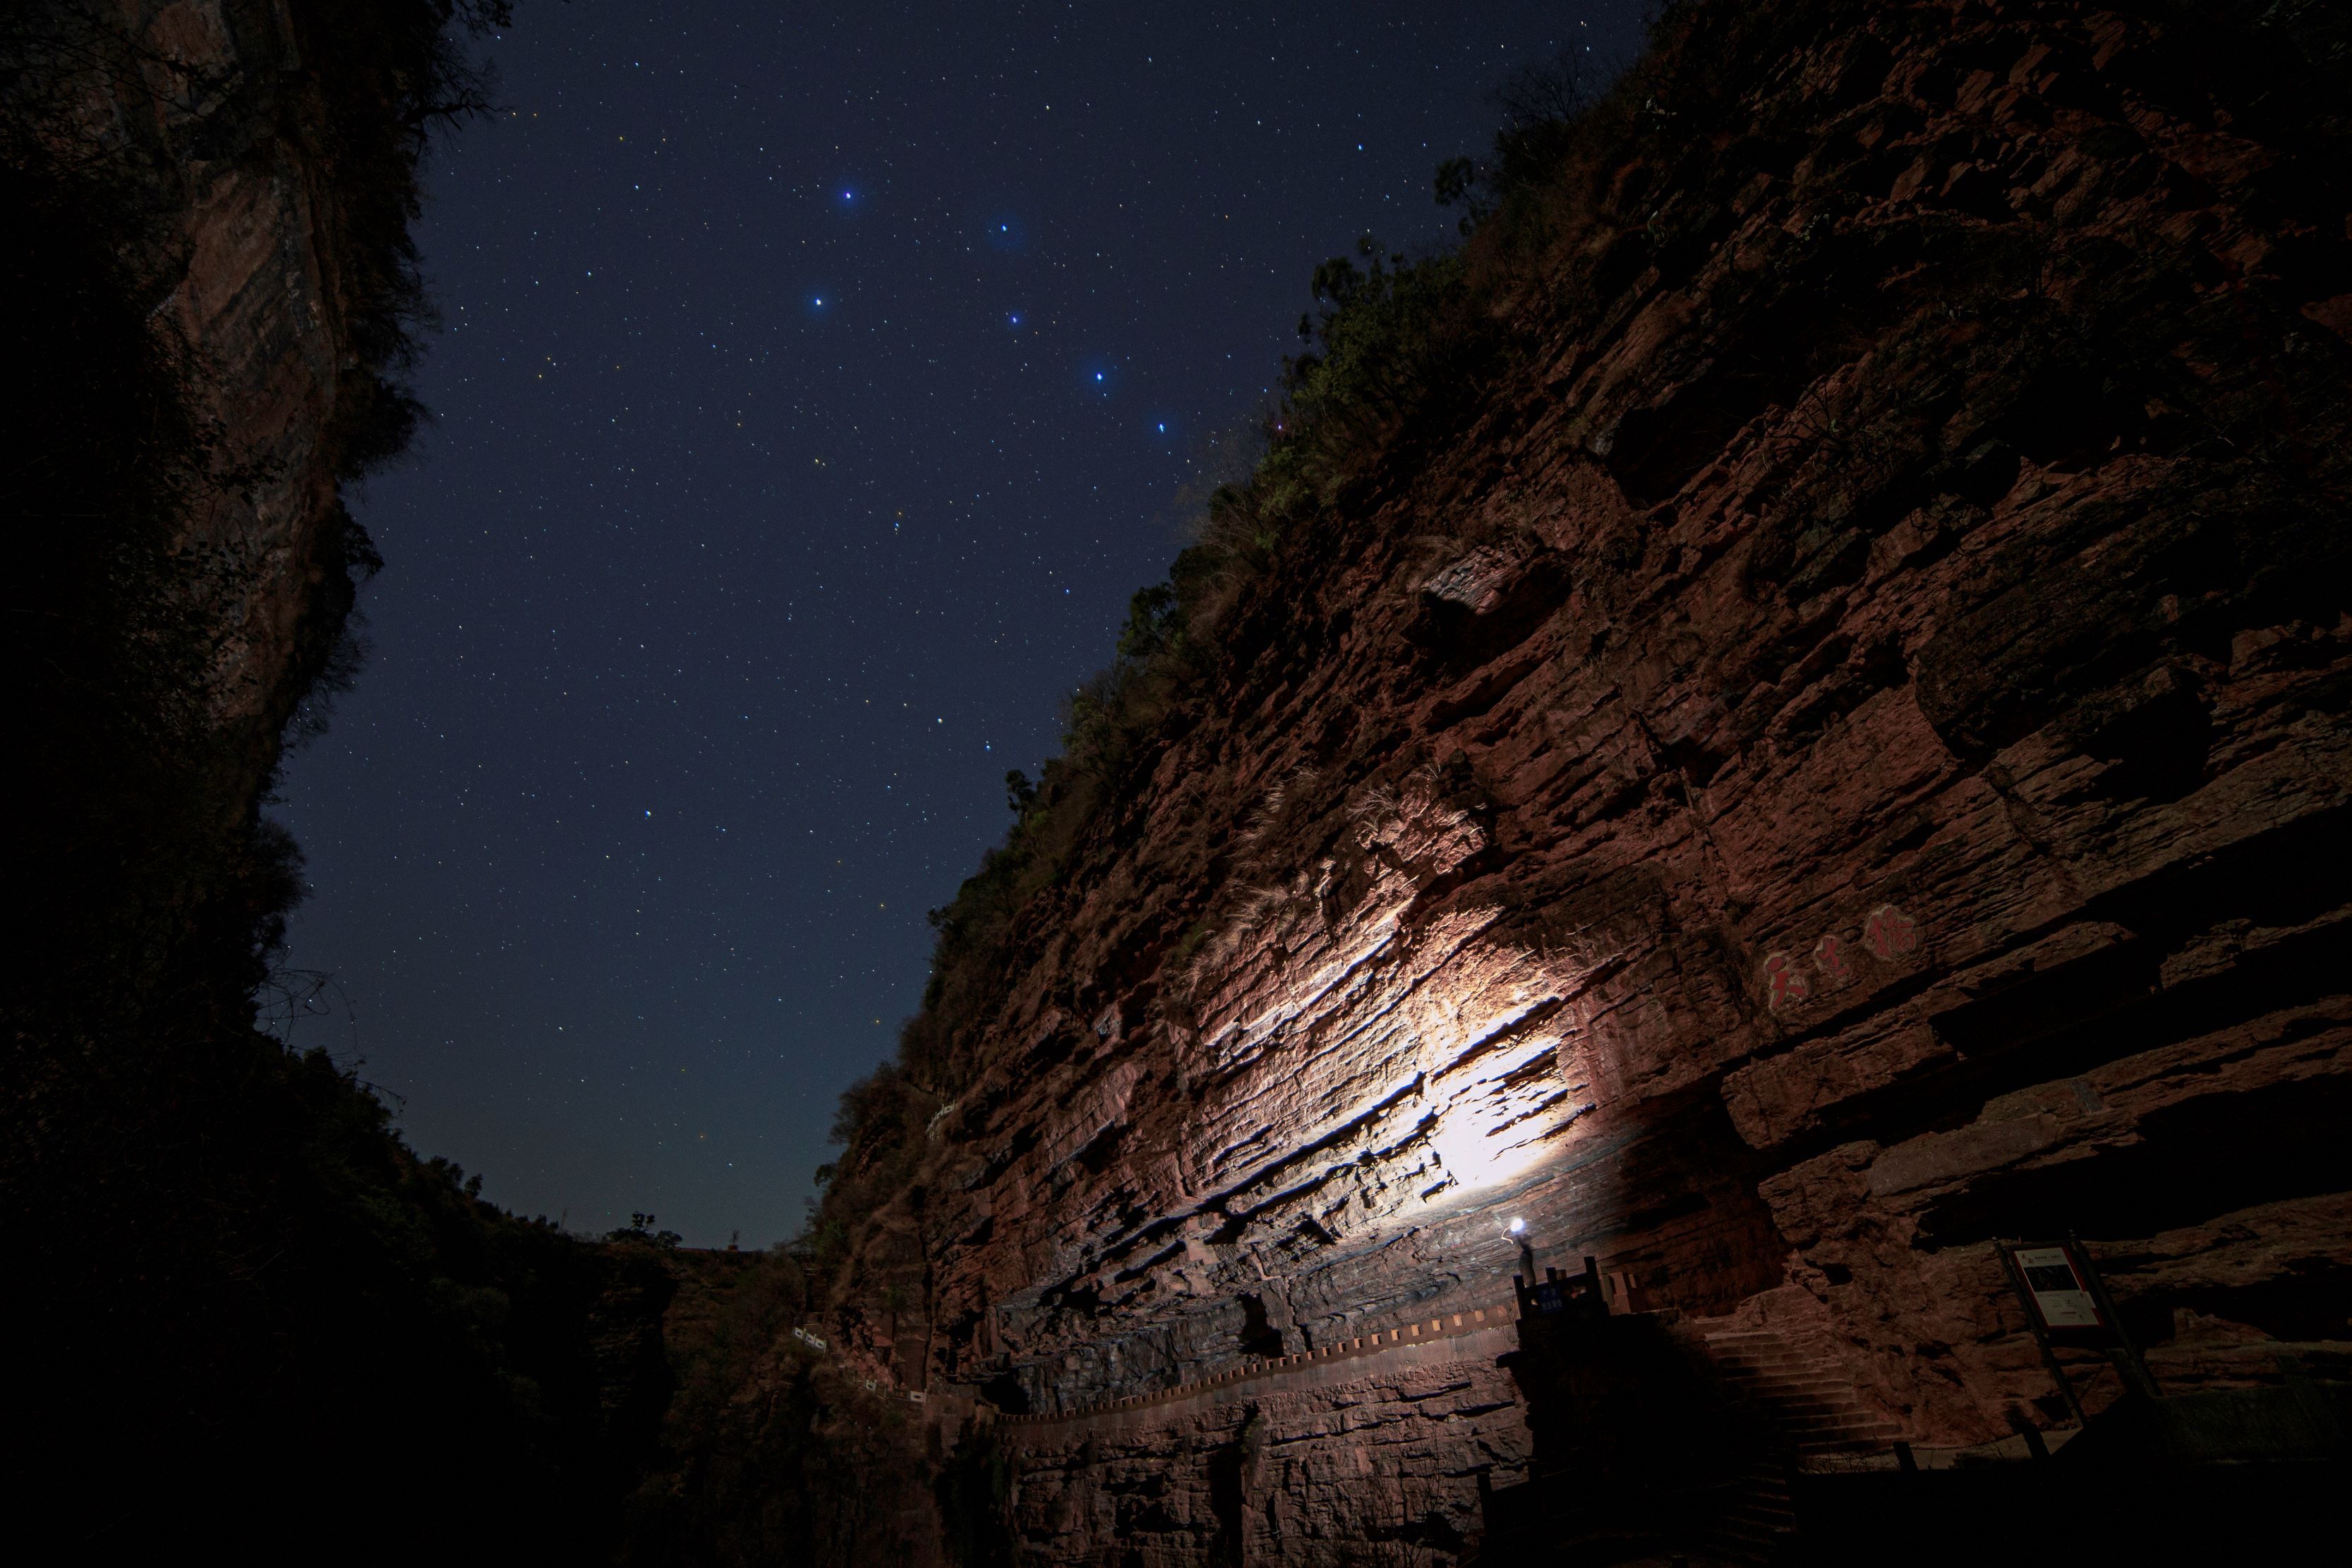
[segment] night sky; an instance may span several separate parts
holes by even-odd
[[[1433,165],[1490,145],[1499,82],[1570,46],[1622,58],[1636,42],[1634,2],[1110,6],[528,4],[494,45],[501,112],[438,146],[419,241],[443,323],[416,379],[437,420],[414,456],[355,500],[390,565],[362,595],[373,657],[325,734],[289,759],[277,811],[307,849],[312,894],[292,922],[288,969],[330,973],[349,1008],[291,1027],[395,1097],[411,1143],[484,1174],[488,1198],[594,1233],[648,1210],[696,1245],[770,1245],[798,1229],[840,1089],[886,1058],[921,994],[932,937],[926,921],[1010,825],[1002,778],[1057,749],[1057,700],[1108,658],[1132,591],[1164,575],[1203,479],[1237,458],[1295,337],[1313,265],[1369,231],[1408,251],[1452,243],[1454,220],[1431,199]]]

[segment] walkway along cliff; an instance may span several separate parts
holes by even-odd
[[[855,1552],[1048,1563],[1454,1563],[1493,1537],[1750,1560],[1787,1548],[1823,1477],[2028,1467],[2137,1399],[2182,1431],[2198,1396],[2294,1403],[2298,1461],[2332,1451],[2352,1334],[2352,263],[2343,32],[2323,6],[1923,2],[1674,7],[1643,64],[1576,118],[1516,121],[1488,169],[1453,172],[1477,220],[1461,258],[1415,264],[1370,254],[1318,275],[1328,308],[1255,479],[1230,491],[1076,709],[1068,752],[940,923],[939,968],[898,1061],[850,1096],[828,1194],[797,1264],[824,1281],[798,1338],[730,1352],[732,1405],[674,1425],[669,1507],[763,1539],[715,1479],[788,1386],[825,1391],[793,1419],[934,1463],[937,1482],[877,1479]],[[2037,1337],[2000,1244],[2074,1237],[2108,1338]],[[1528,1334],[1512,1276],[1575,1310]]]

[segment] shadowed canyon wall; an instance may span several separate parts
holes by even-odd
[[[400,383],[424,309],[409,235],[426,130],[461,117],[476,95],[450,31],[503,10],[447,0],[38,0],[0,17],[0,188],[6,192],[11,415],[0,435],[9,510],[0,587],[15,816],[7,845],[8,962],[0,968],[0,1206],[9,1216],[10,1417],[0,1464],[16,1532],[61,1558],[114,1560],[192,1542],[261,1562],[593,1552],[668,1393],[658,1324],[684,1271],[643,1247],[600,1248],[496,1212],[453,1165],[413,1156],[351,1064],[290,1052],[256,1026],[256,999],[287,994],[273,952],[299,888],[298,854],[259,812],[285,742],[324,720],[320,703],[356,662],[346,618],[374,552],[342,504],[341,487],[402,450],[419,414]]]
[[[1255,484],[1223,497],[1157,644],[1076,740],[1003,850],[942,919],[941,968],[900,1064],[853,1095],[814,1251],[839,1281],[810,1328],[845,1374],[835,1420],[873,1425],[919,1388],[950,1442],[985,1408],[1051,1417],[1510,1300],[1519,1219],[1538,1267],[1595,1260],[1612,1305],[1705,1328],[1776,1330],[1827,1360],[1886,1436],[1957,1448],[2070,1421],[2001,1268],[1996,1237],[2083,1236],[2168,1390],[2275,1381],[2285,1351],[2323,1363],[2352,1340],[2352,537],[2346,526],[2352,304],[2340,55],[2315,8],[1937,3],[1681,7],[1651,58],[1507,188],[1460,263],[1449,341],[1412,397],[1364,405],[1337,459],[1282,489],[1347,345],[1333,326]],[[1526,1474],[1529,1427],[1492,1348],[1335,1365],[1248,1394],[994,1426],[1003,1550],[1034,1562],[1453,1562],[1479,1533],[1482,1493]],[[2072,1373],[2095,1415],[2118,1394],[2114,1369],[2077,1355]],[[803,1341],[745,1374],[751,1389],[817,1358]],[[1340,313],[1402,297],[1372,277]]]

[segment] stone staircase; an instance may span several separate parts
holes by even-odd
[[[1725,1331],[1706,1333],[1706,1350],[1729,1387],[1737,1391],[1785,1439],[1801,1468],[1885,1452],[1902,1433],[1894,1423],[1867,1406],[1828,1354],[1811,1351],[1772,1330]]]
[[[1785,1562],[1798,1529],[1786,1461],[1763,1458],[1722,1490],[1719,1510],[1705,1533],[1702,1556],[1705,1561],[1764,1568]]]

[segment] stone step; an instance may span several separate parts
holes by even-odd
[[[1729,1331],[1705,1335],[1706,1349],[1728,1384],[1762,1408],[1801,1459],[1883,1453],[1900,1434],[1900,1428],[1867,1402],[1834,1359],[1769,1331]],[[1727,1512],[1727,1520],[1745,1520],[1752,1500],[1745,1500]],[[1780,1508],[1786,1510],[1786,1482],[1778,1481]],[[1793,1522],[1793,1513],[1775,1514]]]
[[[1778,1425],[1787,1427],[1804,1426],[1870,1424],[1881,1418],[1875,1412],[1858,1406],[1833,1408],[1816,1405],[1790,1405],[1767,1406],[1767,1413]]]
[[[1727,1377],[1739,1380],[1834,1381],[1852,1382],[1839,1369],[1826,1365],[1811,1364],[1769,1367],[1727,1362],[1718,1363],[1718,1370]]]
[[[1820,1407],[1872,1408],[1851,1385],[1819,1388],[1801,1388],[1763,1384],[1738,1385],[1738,1392],[1748,1398],[1782,1407],[1807,1405]]]
[[[1801,1442],[1795,1446],[1801,1457],[1855,1456],[1881,1453],[1890,1445],[1885,1441],[1854,1439],[1831,1442]]]
[[[1805,1350],[1796,1340],[1791,1340],[1784,1333],[1709,1333],[1706,1343],[1726,1350]]]
[[[1737,1392],[1748,1398],[1780,1407],[1814,1406],[1824,1408],[1871,1408],[1850,1385],[1826,1388],[1797,1388],[1763,1384],[1738,1385]]]
[[[1793,1524],[1795,1515],[1791,1508],[1785,1503],[1748,1500],[1724,1510],[1717,1516],[1723,1521],[1739,1521],[1757,1527],[1787,1527]]]
[[[1801,1351],[1786,1347],[1739,1346],[1736,1347],[1709,1347],[1708,1353],[1711,1358],[1722,1362],[1746,1362],[1772,1364],[1797,1363],[1827,1363],[1834,1362],[1839,1358],[1818,1350]]]
[[[1724,1380],[1731,1386],[1749,1394],[1788,1397],[1859,1397],[1859,1392],[1850,1381],[1823,1378],[1795,1380],[1735,1377]]]
[[[1867,1407],[1850,1402],[1840,1405],[1829,1405],[1815,1401],[1784,1401],[1780,1402],[1764,1402],[1770,1415],[1782,1425],[1804,1422],[1819,1423],[1823,1421],[1855,1423],[1878,1419],[1878,1413]]]
[[[1792,1365],[1778,1367],[1765,1367],[1736,1363],[1718,1363],[1718,1371],[1725,1376],[1738,1380],[1832,1381],[1852,1382],[1838,1369],[1824,1365]]]
[[[1765,1568],[1782,1560],[1794,1532],[1782,1531],[1748,1532],[1718,1526],[1706,1533],[1706,1556],[1714,1562],[1738,1564],[1742,1568]]]

